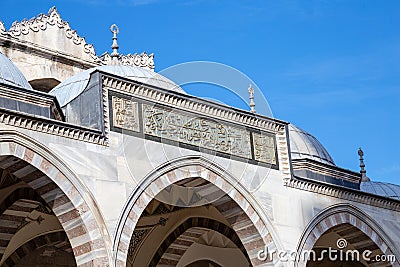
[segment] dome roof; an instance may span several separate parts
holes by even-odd
[[[63,107],[83,92],[89,82],[90,74],[97,70],[103,71],[112,74],[135,81],[136,81],[164,89],[175,91],[181,93],[185,93],[183,89],[173,82],[165,77],[152,71],[139,67],[120,65],[109,65],[105,66],[100,66],[86,70],[66,80],[58,85],[49,92],[49,94],[56,96],[62,108]]]
[[[381,196],[391,198],[398,200],[400,200],[400,185],[391,184],[391,183],[378,182],[374,182],[368,181],[370,182],[362,182],[360,185],[360,189],[361,191]]]
[[[315,137],[299,128],[289,123],[289,137],[290,141],[291,155],[292,159],[303,159],[305,158],[315,160],[326,164],[335,165],[333,160],[327,151],[322,145]]]
[[[29,90],[33,90],[31,86],[26,79],[19,69],[14,65],[10,59],[0,52],[0,84],[4,84],[16,86],[24,88]]]

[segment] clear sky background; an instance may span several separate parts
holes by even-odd
[[[120,28],[119,40],[120,52],[125,54],[145,51],[155,53],[156,72],[179,63],[197,60],[215,61],[229,65],[245,73],[261,88],[271,107],[274,117],[291,122],[313,134],[328,150],[338,166],[359,171],[357,150],[360,146],[364,149],[367,175],[375,180],[400,184],[400,29],[400,1],[355,1],[345,0],[314,1],[310,0],[296,1],[283,0],[279,1],[173,0],[104,0],[22,1],[0,0],[0,19],[8,29],[13,21],[33,17],[40,13],[46,13],[54,4],[61,15],[89,43],[93,43],[98,55],[110,50],[111,40],[110,25],[115,22]],[[224,97],[221,90],[213,90],[206,86],[197,85],[185,88],[189,93],[199,96],[217,99],[234,106],[248,109],[240,100],[230,97]]]

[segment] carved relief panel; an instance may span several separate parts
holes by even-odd
[[[250,138],[250,132],[243,128],[235,127],[205,118],[190,116],[185,114],[179,113],[150,105],[143,104],[143,125],[144,133],[150,135],[184,143],[241,157],[251,159]]]
[[[254,159],[261,162],[268,163],[275,165],[276,163],[276,156],[275,149],[276,147],[275,140],[274,136],[266,134],[263,134],[252,132],[253,141]]]
[[[112,96],[112,102],[113,122],[113,126],[119,128],[139,132],[139,122],[138,103],[128,99],[122,98],[116,96]]]
[[[159,142],[166,142],[175,145],[181,145],[188,149],[200,150],[209,153],[213,153],[217,152],[219,156],[228,157],[248,162],[254,164],[265,164],[270,165],[274,168],[278,167],[275,135],[271,133],[261,132],[255,129],[233,124],[189,113],[175,109],[168,108],[134,99],[120,95],[117,96],[111,93],[110,100],[111,104],[110,115],[112,116],[111,125],[111,130],[118,131],[129,130],[123,133],[136,135],[142,138],[150,139]]]

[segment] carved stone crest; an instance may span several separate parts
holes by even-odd
[[[274,165],[276,164],[275,145],[275,140],[273,136],[265,134],[255,133],[253,131],[252,135],[253,139],[254,155],[255,160],[258,161]]]

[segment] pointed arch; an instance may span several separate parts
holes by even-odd
[[[146,207],[155,196],[167,187],[175,183],[186,179],[195,178],[201,178],[209,182],[221,190],[233,201],[220,207],[222,212],[224,208],[230,209],[229,205],[233,203],[243,211],[240,219],[241,225],[248,225],[248,230],[239,229],[233,222],[232,228],[235,230],[248,254],[253,265],[256,266],[266,263],[260,262],[257,258],[257,252],[267,246],[273,249],[281,248],[272,225],[258,204],[253,198],[251,194],[231,175],[225,170],[213,162],[201,156],[188,156],[173,160],[162,165],[149,174],[130,196],[125,206],[117,228],[114,246],[114,251],[116,251],[116,266],[125,266],[127,259],[130,240],[136,225],[142,213]]]
[[[90,265],[97,266],[110,266],[111,258],[106,246],[106,242],[110,242],[108,235],[100,226],[105,224],[103,218],[90,192],[66,164],[48,149],[43,145],[18,132],[10,131],[0,131],[0,157],[7,168],[9,172],[29,185],[46,203],[50,207],[62,226],[70,242],[78,266]]]
[[[398,249],[380,226],[368,215],[353,205],[347,204],[337,204],[321,211],[308,225],[302,235],[297,247],[298,256],[303,252],[301,251],[312,250],[316,242],[324,233],[337,226],[347,224],[353,226],[359,230],[374,242],[385,255],[395,255],[396,259],[396,266],[400,266],[400,255]],[[297,266],[305,266],[306,262],[299,262]]]

